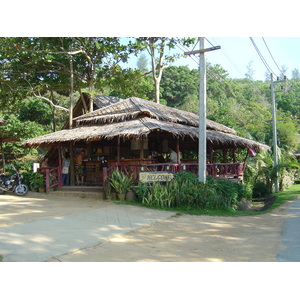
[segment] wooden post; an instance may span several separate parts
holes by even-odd
[[[70,185],[73,186],[75,185],[75,160],[74,156],[73,145],[71,141],[69,146],[70,160]]]
[[[50,170],[49,168],[45,168],[45,180],[46,182],[45,187],[45,191],[48,195],[50,188]]]
[[[61,146],[59,142],[58,147],[58,187],[62,187],[62,155]]]
[[[142,137],[139,141],[140,150],[139,148],[140,152],[140,159],[143,159],[144,157],[144,138]]]
[[[213,163],[213,150],[211,146],[209,147],[209,151],[210,163]]]
[[[236,163],[237,162],[236,155],[236,148],[233,148],[233,162]]]
[[[107,167],[103,167],[103,188],[106,184],[108,179],[108,168]]]
[[[4,153],[2,140],[0,138],[0,143],[2,155],[2,160],[3,170],[3,174],[5,174],[5,157]]]
[[[120,136],[118,136],[117,139],[117,166],[119,166],[120,162]]]
[[[179,142],[179,138],[177,138],[176,141],[176,145],[177,159],[177,163],[180,164],[181,163],[180,158],[180,149]]]

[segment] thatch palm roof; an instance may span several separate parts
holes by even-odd
[[[122,122],[138,118],[138,117],[145,116],[162,121],[176,123],[191,126],[198,127],[199,121],[199,116],[193,113],[181,110],[146,100],[134,97],[131,97],[127,99],[110,105],[78,117],[74,119],[78,126]],[[207,129],[210,129],[235,134],[236,131],[228,127],[213,121],[206,119]]]
[[[112,96],[101,95],[97,95],[92,98],[93,102],[98,108],[102,108],[110,105],[113,104],[117,103],[125,99],[121,98],[120,98]]]
[[[78,127],[71,129],[66,129],[38,137],[33,138],[23,142],[24,146],[29,147],[48,146],[54,144],[66,142],[91,141],[98,141],[104,139],[111,139],[118,136],[125,139],[145,137],[152,132],[166,132],[178,137],[189,137],[193,139],[198,139],[198,115],[138,98],[132,97],[125,100],[118,98],[115,99],[115,103],[78,117],[74,119]],[[227,147],[251,147],[257,149],[267,150],[269,147],[263,144],[247,139],[236,136],[236,132],[232,129],[216,122],[207,119],[207,140],[218,147],[222,146]]]
[[[175,136],[181,137],[188,136],[194,139],[198,139],[198,128],[196,127],[184,125],[178,123],[164,122],[160,120],[145,117],[132,120],[126,121],[126,127],[124,122],[113,123],[109,124],[103,124],[90,126],[78,127],[71,129],[67,129],[31,139],[23,142],[24,146],[29,147],[48,146],[52,144],[61,143],[68,141],[72,142],[81,141],[93,141],[105,139],[111,139],[117,136],[123,137],[124,139],[131,138],[138,138],[143,136],[147,136],[150,132],[157,131],[162,131],[171,133]],[[216,145],[220,145],[232,147],[233,146],[245,148],[245,147],[249,147],[267,150],[268,146],[254,141],[239,137],[229,133],[219,132],[215,130],[207,130],[207,140]]]

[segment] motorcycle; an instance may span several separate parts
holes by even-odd
[[[8,191],[12,191],[18,196],[23,196],[27,194],[29,190],[28,186],[20,181],[23,179],[23,175],[22,175],[18,172],[13,164],[11,164],[11,167],[14,172],[14,173],[10,178],[5,175],[1,175],[0,178],[0,194],[3,194]]]

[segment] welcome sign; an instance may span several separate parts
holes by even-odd
[[[165,172],[140,172],[139,175],[139,180],[144,183],[157,182],[164,182],[173,180],[174,176],[174,174],[173,173]]]

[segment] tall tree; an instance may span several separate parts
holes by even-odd
[[[250,80],[253,80],[253,76],[255,71],[253,69],[253,61],[251,60],[246,67],[247,69],[247,73],[246,71],[245,78],[246,78]]]
[[[174,49],[177,43],[181,43],[187,46],[193,43],[195,39],[191,38],[185,38],[181,39],[177,38],[157,37],[138,37],[132,45],[135,50],[136,48],[137,53],[146,49],[151,59],[152,75],[154,82],[155,89],[155,93],[154,97],[156,102],[159,103],[160,101],[160,84],[162,76],[163,70],[167,67],[170,62],[174,62],[176,59],[180,57],[180,54],[176,53],[172,55],[165,55],[165,49],[170,49],[168,50]]]
[[[140,71],[144,73],[148,72],[148,60],[145,54],[143,52],[139,57],[137,61],[137,67]]]
[[[75,84],[74,88],[86,87],[91,93],[95,87],[103,87],[103,82],[109,78],[111,73],[120,61],[126,62],[129,54],[127,46],[120,43],[120,39],[115,37],[91,38],[78,38],[74,37],[68,38],[59,37],[41,38],[23,38],[0,38],[0,99],[7,99],[8,95],[16,101],[21,98],[20,96],[23,92],[23,97],[29,92],[46,101],[57,108],[66,110],[66,108],[57,105],[49,98],[44,95],[47,90],[70,91],[70,79],[71,73],[74,77]],[[70,57],[72,57],[73,73],[70,68]]]
[[[299,82],[300,78],[300,74],[299,69],[295,68],[292,70],[292,79],[294,80],[298,80]]]
[[[165,70],[162,77],[161,84],[161,91],[162,89],[161,95],[162,99],[166,100],[168,106],[177,107],[182,106],[185,102],[187,97],[194,97],[198,100],[199,80],[199,72],[196,70],[191,70],[186,66],[171,66]]]

